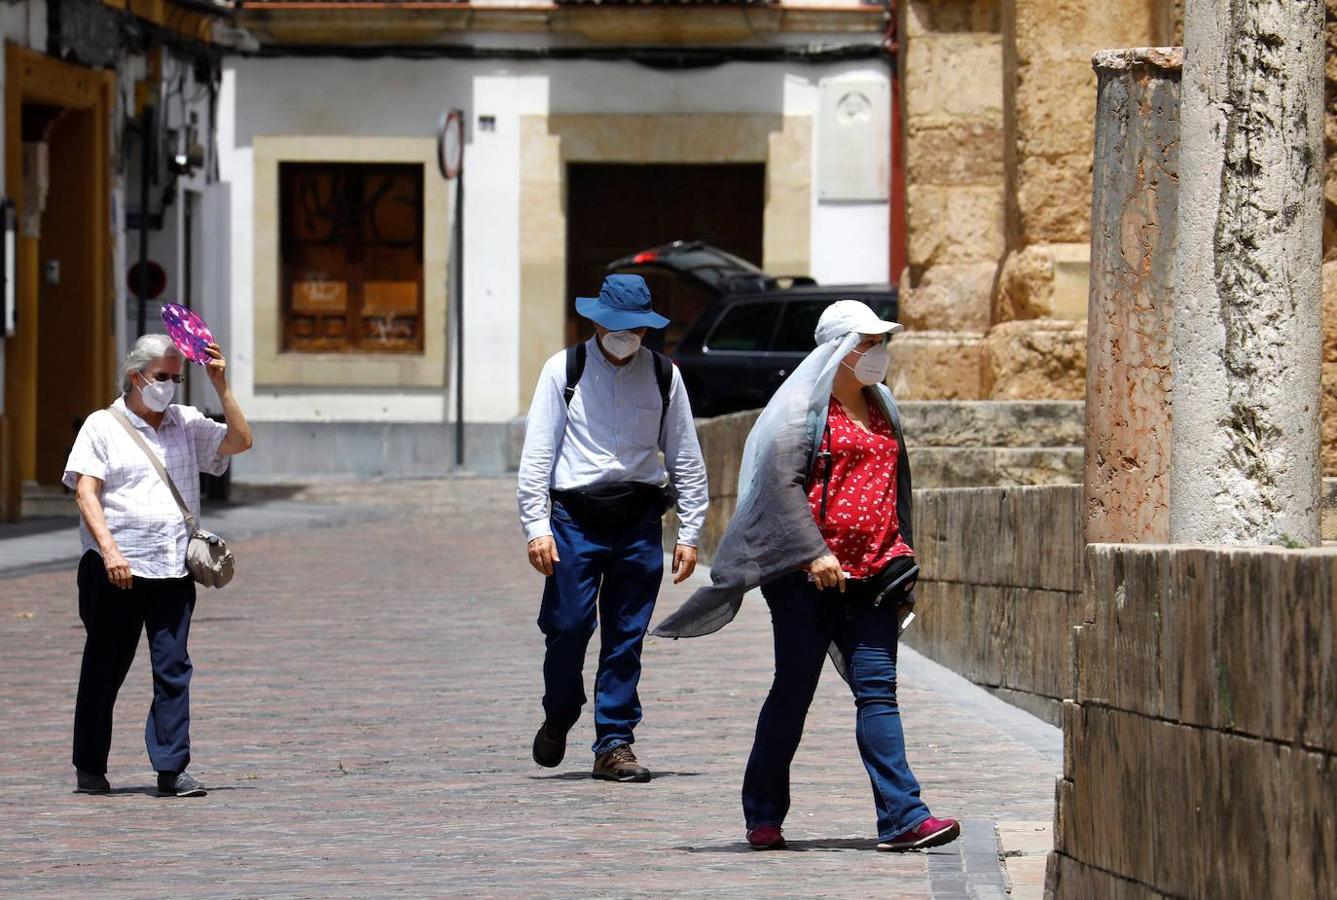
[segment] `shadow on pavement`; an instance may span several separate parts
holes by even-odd
[[[527,776],[532,780],[568,780],[572,781],[579,780],[592,780],[591,774],[587,771],[569,771],[548,775],[533,775]],[[702,773],[697,772],[683,772],[654,770],[651,777],[651,781],[669,777],[699,777]]]
[[[864,838],[820,838],[805,840],[786,840],[785,848],[776,850],[756,851],[746,841],[712,846],[679,846],[672,849],[694,853],[755,853],[760,852],[771,853],[823,851],[828,852],[853,851],[875,851],[876,841]]]
[[[129,786],[115,787],[105,793],[84,793],[73,789],[70,793],[74,796],[86,796],[92,798],[107,797],[148,796],[157,799],[190,800],[203,799],[199,797],[159,797],[156,785],[147,785],[143,786]],[[206,796],[215,792],[244,791],[258,790],[252,786],[211,786],[206,787]]]

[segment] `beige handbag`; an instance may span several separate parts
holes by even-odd
[[[229,583],[234,576],[235,560],[223,539],[215,534],[197,527],[197,521],[189,509],[171,478],[151,448],[126,417],[119,409],[109,407],[109,412],[117,419],[143,451],[158,474],[169,488],[186,522],[190,535],[186,556],[187,568],[195,581],[209,587],[220,588]]]

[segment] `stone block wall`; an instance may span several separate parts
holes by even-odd
[[[1086,556],[1086,621],[1075,633],[1076,696],[1065,707],[1065,773],[1058,786],[1059,802],[1049,888],[1054,897],[1337,897],[1337,821],[1331,813],[1337,784],[1337,550],[1225,549],[1159,545],[1091,545]]]
[[[999,696],[1056,724],[1061,723],[1062,700],[1072,696],[1072,628],[1084,620],[1081,549],[1083,526],[1081,485],[1048,487],[982,488],[916,491],[915,536],[922,567],[917,595],[917,621],[906,631],[906,641],[916,649]]]
[[[897,4],[904,111],[902,140],[906,164],[907,268],[901,280],[901,318],[908,331],[892,348],[898,397],[909,400],[966,399],[1077,399],[1083,396],[1095,84],[1091,54],[1105,48],[1164,44],[1173,38],[1182,16],[1182,0],[1130,0],[1118,3],[1090,3],[1085,0],[910,0]]]
[[[982,394],[980,358],[981,335],[989,326],[996,269],[1005,247],[1005,204],[1001,0],[911,0],[897,4],[902,88],[904,99],[902,140],[906,162],[907,268],[902,277],[900,319],[910,331],[893,345],[898,397],[905,399],[979,399]]]

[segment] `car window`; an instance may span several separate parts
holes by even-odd
[[[780,305],[771,303],[741,303],[730,308],[715,326],[705,344],[705,350],[718,352],[765,352],[769,347]]]
[[[829,299],[816,300],[792,301],[787,303],[774,346],[775,352],[799,352],[806,353],[815,348],[814,332],[821,313],[834,301]]]
[[[896,321],[896,317],[897,313],[896,304],[891,298],[872,301],[872,305],[879,318],[888,321]]]

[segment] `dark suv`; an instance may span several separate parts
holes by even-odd
[[[819,285],[809,278],[777,278],[736,257],[699,242],[677,242],[612,262],[607,271],[647,274],[668,270],[712,295],[692,320],[668,331],[666,344],[661,347],[679,366],[696,416],[713,416],[763,406],[791,371],[815,347],[813,334],[820,314],[832,301],[855,298],[869,304],[881,318],[895,320],[897,313],[897,292],[888,285]],[[658,308],[661,290],[654,289]]]

